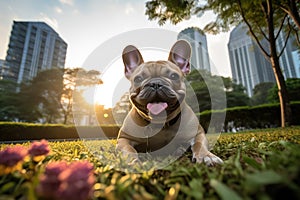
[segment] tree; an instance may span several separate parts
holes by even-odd
[[[300,9],[299,11],[300,5],[300,1],[298,0],[278,0],[273,2],[278,6],[291,17],[298,28],[300,29]]]
[[[239,84],[232,83],[232,85],[231,89],[226,91],[227,106],[228,108],[232,107],[241,106],[245,106],[250,105],[250,100],[246,93],[245,92],[245,88],[243,85]]]
[[[300,46],[300,38],[299,34],[300,24],[300,0],[277,0],[273,2],[275,3],[275,5],[279,7],[281,9],[292,18],[294,23],[296,26],[297,27],[292,27],[292,29],[295,35],[297,41]]]
[[[22,107],[21,106],[20,111],[21,115],[19,116],[21,120],[32,122],[39,121],[47,123],[51,123],[58,122],[61,117],[60,107],[62,94],[64,89],[63,80],[63,69],[55,68],[54,69],[46,70],[39,72],[37,76],[30,81],[22,84],[20,94],[20,99]]]
[[[66,68],[64,74],[64,90],[62,94],[61,108],[63,113],[63,118],[64,118],[63,122],[65,125],[68,121],[68,119],[72,117],[72,105],[75,104],[80,104],[81,107],[86,109],[89,110],[89,106],[84,100],[81,95],[84,89],[84,87],[101,84],[103,83],[101,79],[99,78],[100,72],[95,70],[90,70],[88,71],[82,68]]]
[[[23,121],[34,122],[39,121],[47,123],[60,123],[67,124],[72,117],[72,105],[75,103],[80,104],[83,109],[89,107],[82,96],[83,89],[78,87],[90,86],[94,84],[101,84],[102,82],[100,78],[99,79],[100,72],[93,70],[85,70],[81,68],[68,69],[53,68],[53,69],[41,71],[37,76],[27,83],[23,84],[19,95],[21,103],[19,119]],[[77,102],[73,102],[75,98]]]
[[[259,105],[269,103],[268,98],[268,94],[271,89],[272,89],[275,84],[272,82],[265,82],[258,84],[254,87],[253,91],[253,95],[251,99],[251,104],[254,105]],[[278,98],[278,94],[276,94],[277,96]]]
[[[212,105],[224,105],[220,102],[217,102],[222,99],[216,97],[216,95],[221,94],[221,92],[224,92],[222,84],[218,84],[218,80],[213,77],[208,71],[204,70],[192,70],[190,74],[188,74],[186,78],[187,82],[187,91],[186,100],[187,102],[193,110],[195,112],[201,112],[206,110],[210,110],[212,109]],[[224,107],[218,107],[214,109],[224,109]],[[195,99],[195,95],[198,102],[196,104]],[[207,86],[209,85],[210,87]]]
[[[300,92],[299,94],[300,88],[300,79],[298,78],[288,78],[286,81],[287,89],[290,95],[290,100],[293,101],[300,101]],[[279,101],[277,93],[278,93],[278,89],[276,85],[270,89],[270,90],[268,94],[268,101],[272,103],[278,102]]]
[[[226,93],[227,107],[246,106],[250,104],[250,100],[246,93],[245,92],[245,88],[243,85],[234,83],[231,78],[227,77],[221,77],[224,84],[224,89]]]
[[[168,20],[175,24],[184,19],[189,17],[193,14],[201,14],[206,11],[211,10],[218,15],[214,21],[209,23],[205,26],[204,31],[212,33],[218,33],[221,31],[228,31],[231,27],[243,22],[246,24],[249,30],[249,34],[253,37],[263,53],[271,63],[274,73],[277,85],[279,89],[278,92],[281,108],[281,126],[284,127],[290,124],[291,120],[291,110],[289,102],[289,99],[283,75],[279,63],[279,59],[287,43],[291,30],[290,24],[289,22],[290,18],[288,14],[282,11],[282,9],[275,4],[275,0],[254,0],[250,1],[244,0],[209,0],[204,4],[200,4],[200,1],[194,0],[183,0],[179,2],[174,0],[172,4],[166,0],[153,0],[146,3],[146,13],[149,17],[150,20],[159,19],[159,23],[163,24]],[[279,49],[276,42],[285,26],[287,25],[287,30],[286,37],[283,48]],[[181,16],[178,16],[178,10],[191,10],[188,12],[180,12]],[[295,5],[299,11],[299,2]],[[267,45],[262,44],[262,41],[266,41]],[[175,10],[177,12],[171,12]]]
[[[232,82],[231,78],[219,77],[221,76],[212,75],[208,72],[204,70],[194,70],[186,77],[188,82],[191,87],[187,87],[187,95],[186,99],[194,111],[198,111],[198,108],[194,106],[199,106],[200,112],[207,110],[216,109],[225,109],[225,105],[221,102],[223,98],[219,98],[220,94],[225,92],[227,103],[227,107],[244,106],[249,105],[249,97],[245,93],[245,89],[242,85],[238,85]],[[192,95],[195,94],[199,103],[196,105],[190,95]],[[222,84],[219,80],[223,80]],[[212,105],[216,105],[213,108]]]
[[[18,106],[19,106],[18,99],[19,99],[17,94],[16,91],[16,83],[15,83],[11,81],[4,80],[0,80],[0,121],[15,121],[17,116],[19,115],[19,111]]]

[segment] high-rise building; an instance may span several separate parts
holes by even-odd
[[[1,81],[3,72],[2,71],[4,70],[4,66],[5,60],[0,59],[0,79]]]
[[[0,72],[1,72],[4,65],[5,60],[0,59]]]
[[[8,73],[9,75],[4,76],[4,78],[20,83],[24,81],[29,80],[36,76],[39,71],[40,71],[57,67],[58,68],[64,68],[65,61],[67,48],[67,44],[50,26],[43,22],[34,22],[18,21],[14,21],[10,37],[9,46],[7,51],[6,60],[6,65],[10,73]]]
[[[264,56],[259,48],[256,44],[254,40],[247,34],[247,30],[245,26],[241,24],[234,28],[230,35],[228,46],[229,55],[232,74],[233,81],[234,81],[238,84],[242,84],[246,89],[246,93],[250,96],[252,96],[252,89],[258,84],[262,82],[274,82],[275,80],[273,71],[271,66],[268,60]]]
[[[300,78],[299,73],[299,59],[298,61],[296,60],[298,56],[298,60],[300,55],[299,52],[299,46],[296,45],[296,41],[295,40],[294,35],[290,35],[290,36],[282,55],[280,57],[280,63],[281,69],[285,78]],[[277,41],[278,48],[280,51],[283,47],[285,43],[286,37],[286,35],[282,30]]]
[[[296,50],[292,52],[292,55],[295,67],[296,76],[299,78],[300,76],[300,55],[299,50]]]
[[[210,72],[211,72],[210,63],[207,45],[207,41],[206,36],[202,30],[196,27],[191,27],[183,30],[179,33],[177,39],[184,39],[188,41],[191,45],[192,49],[192,53],[191,62],[192,66],[197,69],[204,69]]]
[[[0,59],[0,80],[6,79],[5,78],[5,77],[9,77],[11,74],[6,64],[5,60]]]
[[[258,84],[264,82],[275,82],[274,73],[271,64],[265,57],[256,43],[247,33],[249,29],[243,24],[236,26],[230,34],[230,38],[228,44],[228,48],[233,81],[234,80],[237,84],[242,84],[246,88],[246,92],[249,96],[253,96],[253,88]],[[285,78],[297,77],[295,64],[293,58],[292,52],[295,47],[291,38],[288,42],[285,50],[280,58],[280,64]],[[281,33],[280,38],[277,42],[278,47],[281,48],[283,44],[284,38],[284,33]],[[266,50],[268,45],[265,41],[261,41]]]

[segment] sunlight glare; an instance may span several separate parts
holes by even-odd
[[[106,109],[113,107],[120,99],[123,94],[128,91],[130,86],[130,82],[124,77],[124,67],[123,62],[121,56],[113,62],[108,66],[106,68],[101,74],[101,78],[104,83],[98,86],[94,87],[87,90],[83,93],[84,97],[88,103],[93,104],[104,105]],[[168,54],[165,50],[159,49],[152,50],[144,49],[145,50],[140,50],[145,62],[155,60],[165,60],[168,58]]]

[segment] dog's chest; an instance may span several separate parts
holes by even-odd
[[[143,142],[141,143],[136,145],[135,147],[139,153],[140,152],[155,151],[169,144],[173,140],[177,133],[178,129],[176,126],[159,128],[158,126],[158,128],[154,126],[149,126],[145,132],[144,131],[144,135]]]

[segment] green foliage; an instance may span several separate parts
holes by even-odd
[[[223,199],[238,200],[242,200],[242,198],[234,191],[232,189],[221,182],[217,181],[216,179],[212,179],[210,182],[211,187],[215,189],[218,195]]]
[[[187,99],[186,97],[187,102],[194,100],[188,95],[195,94],[197,98],[200,111],[210,110],[212,109],[217,110],[225,108],[227,102],[227,107],[244,106],[249,105],[249,98],[244,92],[244,86],[233,83],[231,79],[215,75],[211,75],[208,71],[204,70],[192,70],[192,72],[186,77],[187,81],[191,87],[188,87],[187,92]],[[198,110],[192,107],[195,106],[194,102],[190,103],[193,110],[196,111]],[[221,95],[224,94],[224,97]],[[192,94],[190,90],[192,90]]]
[[[205,32],[216,34],[222,32],[226,32],[231,29],[229,28],[237,25],[246,19],[248,19],[256,34],[265,31],[263,27],[267,27],[265,20],[257,20],[260,19],[265,19],[264,10],[266,5],[266,1],[258,0],[253,1],[235,0],[218,0],[210,1],[188,0],[182,0],[178,1],[174,0],[151,0],[146,2],[146,10],[145,14],[148,16],[149,20],[158,20],[158,25],[163,25],[169,20],[172,24],[176,24],[184,20],[189,19],[192,15],[201,16],[207,11],[213,11],[217,17],[208,22],[204,28]],[[292,19],[288,23],[297,37],[300,23],[299,13],[300,3],[292,1],[284,1],[272,0],[271,2],[274,8],[274,15],[275,19],[274,24],[279,27],[286,13]],[[291,26],[292,20],[297,26]],[[261,34],[257,37],[264,38],[263,34]]]
[[[19,109],[18,108],[20,104],[17,102],[20,100],[16,94],[16,84],[13,82],[5,80],[0,80],[0,121],[13,121],[19,113]]]
[[[60,112],[60,101],[63,89],[63,69],[56,68],[48,70],[41,71],[37,76],[27,83],[23,83],[21,87],[20,96],[21,109],[20,113],[19,120],[23,121],[30,121],[32,122],[41,120],[50,123],[54,123],[57,119],[61,117]]]
[[[218,107],[214,109],[225,109],[225,105],[221,102],[217,102],[224,100],[221,98],[216,98],[215,95],[224,93],[224,87],[222,81],[223,80],[219,77],[212,76],[210,73],[205,70],[194,70],[186,77],[187,81],[191,87],[188,87],[186,100],[187,102],[191,102],[192,109],[196,111],[198,110],[192,107],[195,106],[199,106],[200,111],[208,110],[212,110],[212,105],[217,105]],[[195,95],[198,101],[198,104],[195,104],[195,102],[193,102],[193,98],[190,97],[190,94]],[[219,107],[222,106],[223,105],[223,107]]]
[[[112,138],[116,138],[119,130],[119,128],[117,125],[111,126],[108,125],[99,127],[97,126],[80,126],[76,127],[73,125],[49,124],[40,124],[26,123],[4,122],[0,122],[0,141],[23,141],[30,140],[53,139],[59,139],[63,140],[85,138],[99,138],[103,139]]]
[[[269,103],[268,99],[268,95],[267,95],[272,87],[276,84],[275,83],[269,82],[265,82],[258,84],[254,87],[253,91],[253,95],[251,99],[251,104],[254,105],[258,105],[265,104]],[[278,97],[278,94],[275,95]]]
[[[300,187],[299,182],[300,170],[299,166],[300,154],[300,127],[286,128],[259,130],[234,134],[222,134],[212,151],[224,160],[224,165],[210,167],[200,164],[191,163],[191,152],[187,152],[186,155],[163,169],[146,171],[142,173],[128,173],[116,170],[111,164],[120,162],[120,158],[116,157],[114,147],[116,141],[84,141],[50,142],[52,153],[36,166],[35,170],[42,171],[47,163],[60,160],[71,162],[75,160],[87,160],[94,164],[94,172],[96,176],[95,191],[92,199],[211,199],[283,199],[300,199]],[[12,199],[28,197],[38,183],[38,173],[31,179],[33,171],[30,165],[25,164],[22,171],[0,177],[0,199]],[[8,145],[2,144],[0,150]],[[25,175],[28,179],[21,178]],[[29,142],[22,145],[27,146]]]
[[[161,25],[165,24],[166,20],[170,20],[174,25],[190,16],[192,13],[191,9],[192,9],[194,5],[194,1],[192,0],[187,1],[187,0],[172,1],[166,0],[154,0],[146,2],[146,13],[144,14],[148,15],[149,19],[150,20],[154,20],[158,19],[158,23]]]
[[[300,101],[300,92],[299,94],[300,88],[300,79],[298,78],[288,78],[286,81],[286,85],[289,96],[290,101]],[[268,97],[268,101],[271,102],[279,102],[278,93],[278,88],[276,84],[269,92]]]
[[[217,118],[226,114],[225,123],[224,121],[223,127],[225,132],[230,131],[234,128],[239,130],[240,129],[251,129],[273,127],[280,127],[280,108],[278,103],[276,104],[268,104],[256,106],[249,106],[229,108],[224,110],[204,111],[199,114],[200,120],[200,124],[207,130],[210,124],[212,114]],[[293,116],[292,120],[292,124],[299,125],[299,121],[298,116],[300,116],[300,102],[292,102],[291,105]],[[220,130],[217,126],[215,130]]]
[[[250,105],[250,99],[245,92],[245,88],[240,84],[238,85],[234,83],[230,84],[232,85],[230,89],[226,91],[227,108],[229,108],[239,106],[243,106]]]

